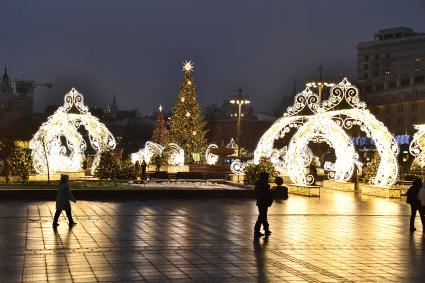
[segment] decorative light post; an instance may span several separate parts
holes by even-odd
[[[232,104],[236,104],[238,108],[238,113],[234,115],[237,116],[237,124],[236,131],[237,129],[236,144],[238,145],[238,149],[237,156],[240,157],[240,143],[241,127],[242,107],[242,106],[250,103],[250,101],[247,96],[242,96],[242,89],[240,88],[238,89],[239,95],[233,98],[228,101]]]
[[[322,98],[322,92],[324,87],[332,87],[336,84],[329,82],[325,81],[323,78],[323,71],[324,69],[321,64],[318,69],[319,73],[319,80],[315,81],[308,82],[306,85],[308,87],[317,88],[318,90],[318,104],[320,105]]]

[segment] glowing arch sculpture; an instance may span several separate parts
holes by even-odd
[[[277,168],[282,167],[273,157],[278,149],[273,148],[275,140],[284,137],[293,127],[297,130],[288,147],[288,151],[284,157],[286,170],[299,170],[288,174],[293,182],[301,185],[305,185],[311,182],[311,178],[301,172],[301,163],[305,165],[305,161],[301,162],[302,157],[306,157],[306,142],[315,140],[328,142],[333,147],[338,150],[339,154],[350,152],[349,162],[351,167],[359,163],[356,158],[351,156],[352,150],[352,145],[346,141],[346,136],[342,135],[342,129],[349,129],[356,125],[369,137],[373,140],[381,159],[376,176],[370,180],[373,185],[383,187],[388,187],[394,184],[398,175],[398,169],[397,156],[399,152],[397,143],[386,127],[371,114],[366,108],[366,104],[359,99],[359,90],[345,78],[341,82],[331,88],[329,98],[320,104],[318,102],[318,95],[314,93],[308,88],[296,95],[294,105],[288,108],[284,115],[275,122],[265,133],[261,138],[254,153],[254,162],[257,163],[262,156],[270,158]],[[333,167],[335,169],[334,178],[338,181],[348,180],[351,169],[336,163]],[[344,151],[341,150],[341,146],[335,143],[338,139],[343,142]],[[299,115],[304,110],[310,110],[310,115]],[[336,129],[335,125],[339,127],[341,131]],[[293,166],[297,169],[288,169]],[[298,132],[303,127],[303,132]]]
[[[138,152],[130,154],[130,159],[134,165],[137,161],[141,162],[144,160],[149,165],[153,156],[158,154],[162,155],[165,150],[168,155],[167,161],[169,165],[180,166],[184,165],[184,150],[178,145],[174,143],[170,143],[165,146],[149,141],[147,141],[144,148],[141,148]]]
[[[93,174],[100,160],[100,156],[103,151],[114,149],[116,145],[115,139],[106,126],[90,113],[87,106],[84,103],[84,96],[73,88],[64,96],[64,105],[59,107],[48,119],[47,122],[43,123],[30,141],[29,146],[31,150],[31,155],[34,168],[37,173],[47,173],[47,161],[48,161],[50,173],[61,172],[74,172],[82,170],[82,163],[85,157],[84,152],[88,146],[82,134],[78,131],[81,126],[86,129],[91,147],[95,150],[95,156],[91,168]]]
[[[415,157],[414,162],[415,163],[424,168],[425,164],[425,124],[421,124],[419,125],[415,125],[415,129],[418,131],[414,134],[413,139],[409,146],[409,150],[411,154]]]
[[[292,138],[287,151],[286,166],[289,177],[297,184],[308,185],[312,184],[314,180],[313,175],[306,175],[305,168],[311,163],[313,155],[307,146],[310,141],[321,142],[325,142],[335,149],[335,153],[337,158],[334,165],[335,171],[328,176],[336,181],[348,181],[351,177],[354,169],[354,165],[357,158],[354,146],[350,138],[343,129],[330,119],[324,120],[320,118],[313,118],[300,127]],[[323,122],[326,122],[326,127],[323,127]]]
[[[219,147],[215,144],[209,144],[207,148],[205,153],[206,159],[207,164],[211,165],[215,165],[217,163],[219,156],[215,154],[211,153],[211,149],[216,149]]]

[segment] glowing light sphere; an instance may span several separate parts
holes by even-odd
[[[244,173],[244,172],[246,165],[247,164],[238,159],[234,159],[231,164],[230,167],[231,172],[236,175],[243,175]]]
[[[64,96],[64,105],[60,107],[48,118],[47,122],[42,124],[31,140],[29,145],[34,169],[38,174],[47,173],[47,162],[51,174],[59,171],[68,172],[74,172],[82,170],[82,163],[85,157],[84,152],[87,147],[86,141],[78,130],[83,126],[88,133],[88,139],[92,148],[96,151],[91,168],[93,174],[100,160],[100,156],[103,151],[114,149],[116,145],[114,137],[104,124],[102,123],[88,111],[88,107],[84,103],[84,96],[73,88]]]
[[[360,100],[358,89],[345,78],[339,83],[331,87],[329,99],[319,103],[319,95],[311,91],[309,87],[296,95],[294,104],[263,134],[254,152],[254,163],[258,164],[261,157],[266,157],[270,159],[280,173],[287,173],[295,184],[302,185],[307,185],[312,182],[312,177],[305,174],[307,163],[311,162],[307,146],[308,142],[325,142],[335,149],[337,156],[337,162],[330,167],[335,170],[329,176],[337,181],[347,181],[352,174],[355,165],[360,166],[361,164],[358,160],[358,155],[355,151],[351,141],[344,130],[357,126],[369,137],[373,140],[381,159],[376,176],[370,180],[373,185],[383,187],[389,187],[396,182],[398,174],[397,156],[399,152],[398,144],[386,127],[367,110],[365,102]],[[286,137],[291,131],[295,131],[289,145],[285,148],[279,149],[274,148],[275,140]],[[307,111],[311,113],[305,115]]]

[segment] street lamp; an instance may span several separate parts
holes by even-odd
[[[318,100],[318,104],[320,104],[322,99],[322,92],[324,87],[332,87],[336,84],[329,82],[328,82],[323,79],[323,75],[322,74],[324,69],[321,64],[318,69],[319,73],[319,80],[315,81],[308,82],[305,86],[310,87],[317,88],[319,93],[317,94],[319,95]]]
[[[241,127],[242,107],[242,106],[250,103],[250,101],[247,96],[242,96],[242,89],[240,88],[238,89],[239,95],[235,97],[234,97],[229,100],[230,103],[233,104],[237,105],[238,109],[238,113],[234,115],[237,117],[237,125],[236,129],[237,133],[236,139],[236,143],[238,146],[238,150],[237,154],[239,158],[240,156],[240,141]]]

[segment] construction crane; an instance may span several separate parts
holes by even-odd
[[[28,80],[15,80],[16,86],[16,93],[23,95],[33,94],[34,90],[37,86],[43,86],[48,88],[52,88],[53,84],[51,83],[42,83],[34,81]]]

